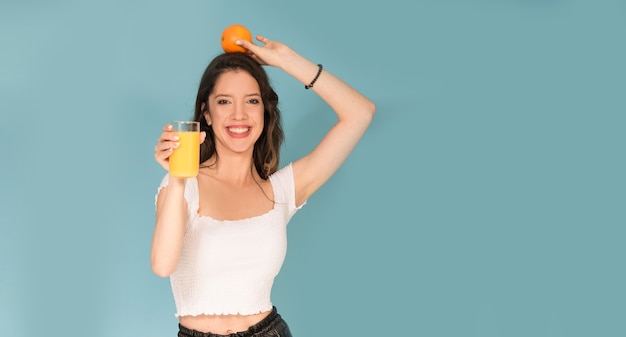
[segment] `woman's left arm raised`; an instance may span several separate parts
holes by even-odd
[[[296,204],[300,205],[305,201],[327,181],[331,178],[347,158],[365,133],[373,118],[376,108],[374,103],[355,89],[324,68],[316,79],[316,75],[320,69],[318,65],[300,55],[281,42],[269,40],[262,36],[256,36],[257,40],[264,43],[262,47],[245,41],[241,43],[259,63],[278,67],[305,85],[309,85],[315,78],[314,84],[310,89],[317,93],[337,114],[337,121],[312,151],[303,157],[293,162],[293,166],[296,191]]]

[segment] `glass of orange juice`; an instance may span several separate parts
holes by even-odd
[[[199,122],[189,121],[172,121],[172,130],[179,138],[179,147],[175,148],[169,158],[169,175],[180,178],[191,178],[197,176],[199,167],[200,127]]]

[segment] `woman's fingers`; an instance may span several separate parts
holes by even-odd
[[[157,144],[154,149],[155,153],[154,157],[157,162],[167,170],[169,165],[168,161],[170,156],[175,148],[179,147],[178,139],[180,138],[172,131],[172,126],[168,124],[169,125],[164,126],[163,131],[158,140]]]
[[[248,55],[250,56],[261,65],[269,65],[265,58],[267,58],[269,49],[272,48],[270,40],[264,37],[259,35],[260,36],[256,36],[256,39],[264,44],[262,47],[246,40],[242,40],[236,41],[239,45],[246,49]]]
[[[263,36],[259,35],[258,35],[255,37],[257,41],[262,42],[263,44],[267,44],[271,41],[269,39]]]

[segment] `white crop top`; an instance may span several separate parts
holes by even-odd
[[[287,244],[286,226],[289,220],[303,205],[296,207],[293,173],[291,163],[269,177],[274,195],[274,208],[265,214],[241,220],[217,220],[210,217],[198,214],[199,203],[197,178],[187,179],[184,195],[188,205],[188,220],[180,262],[176,270],[170,277],[171,286],[176,306],[176,317],[191,315],[210,314],[234,314],[249,315],[271,310],[273,306],[270,297],[274,280],[282,266],[286,254]],[[162,180],[159,190],[168,184],[168,174]]]

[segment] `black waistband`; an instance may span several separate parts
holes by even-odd
[[[281,317],[278,313],[275,307],[273,307],[269,315],[254,325],[249,327],[246,331],[225,335],[210,333],[201,332],[196,330],[189,329],[179,324],[179,337],[222,337],[226,336],[233,337],[254,337],[263,332],[276,327],[284,323]]]

